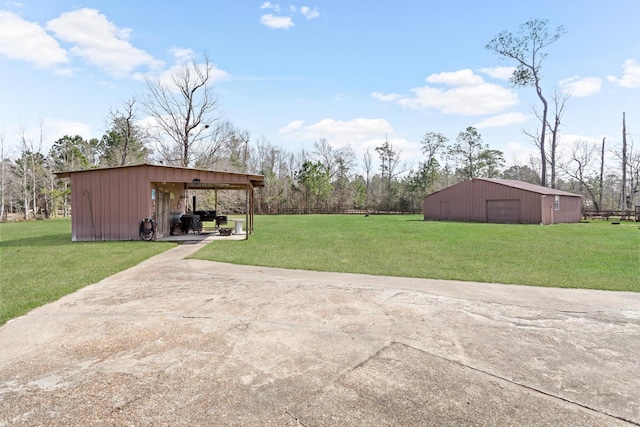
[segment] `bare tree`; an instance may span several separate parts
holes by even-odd
[[[339,177],[348,175],[355,165],[355,153],[350,146],[334,149],[326,139],[322,138],[319,140],[314,142],[314,150],[313,155],[316,160],[321,162],[329,171],[332,180]]]
[[[557,182],[557,163],[559,140],[560,130],[562,119],[564,115],[566,107],[566,103],[570,97],[570,95],[562,92],[556,87],[551,97],[551,103],[554,110],[548,113],[547,129],[551,137],[550,146],[550,150],[544,150],[547,154],[546,159],[546,164],[550,169],[550,188],[556,188]],[[533,131],[523,130],[523,133],[540,149],[540,139],[539,130]],[[534,106],[532,109],[534,114],[541,123],[543,119],[542,115]]]
[[[629,208],[626,198],[627,172],[627,144],[626,135],[627,137],[626,129],[626,125],[625,114],[623,111],[622,122],[622,166],[622,182],[621,191],[622,197],[621,199],[622,209],[625,210]]]
[[[143,102],[148,114],[154,119],[155,136],[159,147],[159,152],[168,163],[186,167],[195,163],[216,149],[216,135],[219,118],[216,114],[219,104],[218,97],[214,91],[213,80],[215,68],[208,56],[204,54],[203,63],[198,63],[195,58],[179,67],[166,79],[146,80],[148,93]]]
[[[372,165],[372,157],[369,150],[368,148],[363,157],[363,161],[365,173],[365,208],[368,209],[371,196],[371,190],[372,170],[373,172]]]
[[[27,138],[26,130],[22,124],[18,132],[21,145],[21,157],[18,162],[19,168],[19,173],[21,174],[22,182],[22,195],[24,211],[24,219],[29,220],[29,198],[28,183],[29,161],[29,155],[32,142]]]
[[[4,129],[1,129],[0,132],[0,222],[3,220],[5,212],[5,198],[7,183],[6,177],[5,158],[5,150],[4,142],[5,140]]]
[[[242,138],[241,131],[234,126],[232,122],[225,120],[223,121],[218,121],[207,129],[207,135],[206,148],[198,156],[193,163],[196,167],[208,169],[213,168],[220,163],[228,160],[232,163],[237,163],[234,165],[226,165],[228,168],[232,166],[236,169],[240,167],[241,159],[231,159],[234,153],[230,151],[236,143],[240,143]],[[248,134],[244,137],[248,138]]]
[[[583,140],[575,142],[571,148],[569,161],[565,164],[561,164],[561,169],[570,177],[578,181],[580,194],[586,191],[593,203],[595,210],[600,210],[599,199],[596,195],[596,192],[591,183],[589,177],[595,175],[593,167],[593,161],[597,152],[597,147],[593,144]]]
[[[599,184],[599,197],[598,201],[601,209],[603,207],[603,203],[604,181],[604,175],[605,153],[605,145],[606,137],[602,139],[601,152],[601,158],[600,167],[599,180],[598,178]]]
[[[567,100],[571,97],[569,95],[560,91],[556,87],[551,97],[553,108],[553,122],[547,121],[547,126],[551,135],[550,154],[548,157],[548,161],[551,171],[551,187],[556,188],[556,172],[557,167],[556,163],[557,157],[558,139],[562,118],[564,114]]]
[[[374,148],[378,153],[380,160],[380,165],[381,177],[385,184],[387,196],[387,210],[389,211],[391,206],[392,186],[393,181],[400,175],[410,169],[406,163],[400,163],[400,151],[395,151],[392,143],[391,143],[386,136],[385,142],[381,146]]]
[[[539,141],[541,164],[541,185],[547,186],[546,170],[545,136],[547,127],[548,104],[541,87],[541,64],[547,55],[543,50],[558,39],[566,32],[561,25],[551,34],[548,29],[548,19],[533,19],[522,24],[516,34],[506,31],[501,32],[488,43],[485,48],[497,54],[502,58],[515,60],[517,64],[510,81],[517,86],[533,86],[543,107]]]

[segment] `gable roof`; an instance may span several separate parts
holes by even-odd
[[[580,195],[576,194],[551,188],[515,180],[502,179],[488,178],[473,178],[476,180],[486,181],[498,184],[531,192],[537,193],[543,195],[557,195],[573,197],[583,197]]]

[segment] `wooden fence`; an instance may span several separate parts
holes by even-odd
[[[586,210],[582,212],[583,219],[587,220],[592,219],[597,219],[604,220],[615,219],[633,221],[640,221],[640,206],[637,206],[635,212],[631,210]]]

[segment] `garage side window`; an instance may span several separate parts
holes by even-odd
[[[555,197],[555,209],[556,211],[560,210],[560,197],[561,196],[557,195]]]

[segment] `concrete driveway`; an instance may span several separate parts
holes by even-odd
[[[182,245],[12,321],[0,328],[0,425],[145,426],[248,425],[252,426],[443,425],[640,425],[640,294],[440,281],[298,271],[232,265],[185,259],[208,241]]]

